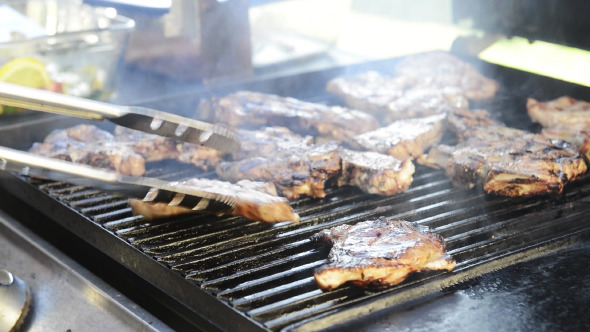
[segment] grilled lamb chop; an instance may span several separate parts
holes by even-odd
[[[294,132],[304,135],[310,135],[328,140],[342,141],[354,135],[378,128],[379,124],[375,118],[363,112],[336,106],[329,106],[301,101],[293,98],[282,97],[275,95],[245,91],[241,91],[219,99],[214,99],[200,103],[199,114],[214,114],[215,121],[236,128],[258,128],[262,126],[280,126],[287,127]]]
[[[223,153],[217,150],[199,145],[185,142],[181,142],[157,135],[149,134],[117,125],[114,132],[115,138],[120,143],[129,145],[135,152],[141,154],[149,162],[175,159],[182,163],[190,164],[205,171],[210,171],[223,159]]]
[[[319,144],[300,149],[288,150],[288,153],[278,151],[272,158],[256,157],[230,162],[223,162],[219,164],[216,170],[220,178],[231,182],[246,179],[250,179],[273,182],[281,191],[284,196],[290,199],[306,196],[317,198],[325,197],[325,186],[334,178],[339,186],[350,185],[355,186],[366,192],[384,195],[391,195],[407,190],[413,180],[414,166],[411,159],[401,160],[381,154],[372,152],[360,152],[344,149],[335,144]]]
[[[590,163],[590,123],[578,122],[580,123],[561,123],[547,128],[543,128],[542,133],[543,136],[551,140],[562,140],[571,143],[576,149],[582,153],[586,161]]]
[[[299,223],[300,217],[293,210],[286,199],[282,197],[278,197],[276,190],[272,184],[245,180],[234,184],[222,181],[205,179],[192,179],[181,182],[185,185],[190,185],[206,189],[225,196],[230,196],[235,199],[237,203],[230,215],[241,216],[254,221],[259,221],[267,223],[290,222]],[[132,208],[133,213],[137,215],[142,215],[149,220],[160,218],[171,217],[184,214],[193,213],[196,211],[184,207],[174,206],[163,203],[151,203],[136,199],[130,199],[129,203]]]
[[[173,159],[177,158],[179,153],[176,147],[176,141],[162,136],[150,134],[140,131],[120,126],[114,128],[114,140],[123,144],[127,145],[137,153],[143,156],[146,162],[152,162]]]
[[[356,187],[367,193],[388,196],[397,194],[406,191],[410,186],[413,181],[413,175],[416,170],[411,158],[401,160],[383,154],[372,152],[361,152],[343,149],[339,149],[338,153],[342,160],[342,169],[340,177],[337,178],[339,186],[351,185]]]
[[[446,115],[436,115],[430,117],[400,120],[394,122],[387,126],[352,137],[349,141],[349,145],[356,149],[372,151],[390,155],[398,159],[405,159],[409,157],[416,158],[420,156],[433,145],[439,143],[445,131],[445,121]]]
[[[527,102],[528,113],[533,122],[538,122],[543,126],[542,135],[549,139],[557,139],[564,140],[572,144],[583,154],[587,161],[590,161],[590,103],[565,96],[546,102],[539,102],[535,99],[529,98]]]
[[[130,145],[118,143],[111,134],[92,125],[81,124],[64,130],[55,130],[46,137],[43,143],[36,143],[31,147],[30,152],[48,157],[70,161],[76,163],[114,170],[119,173],[125,175],[142,176],[145,172],[145,160],[143,156],[135,152]]]
[[[484,101],[493,98],[496,94],[499,88],[499,84],[495,81],[487,78],[480,74],[474,66],[459,59],[445,52],[432,52],[407,57],[400,62],[395,68],[395,75],[403,77],[407,80],[412,82],[411,85],[415,87],[444,88],[448,88],[452,87],[460,90],[462,95],[470,100],[477,101]]]
[[[447,113],[456,109],[468,108],[468,102],[457,88],[434,88],[424,87],[414,88],[410,85],[414,81],[401,77],[388,77],[375,72],[371,71],[354,77],[348,78],[339,77],[330,81],[327,86],[327,91],[340,96],[345,102],[350,107],[368,112],[380,118],[382,122],[388,124],[395,120],[422,117]]]
[[[300,149],[277,150],[273,155],[267,158],[263,157],[256,157],[243,159],[231,162],[223,162],[215,169],[220,178],[232,182],[245,179],[272,182],[279,188],[284,196],[290,199],[306,196],[321,198],[325,197],[325,183],[331,178],[340,174],[340,158],[337,152],[338,146],[334,144],[314,145]]]
[[[303,137],[292,132],[287,127],[265,127],[259,130],[249,130],[241,129],[237,131],[241,144],[240,150],[232,154],[233,160],[238,160],[256,157],[271,157],[290,153],[289,151],[306,149],[313,144],[313,138],[310,136]]]
[[[485,110],[456,110],[448,114],[447,121],[449,129],[453,132],[460,138],[462,138],[464,132],[471,128],[479,127],[496,126],[500,126],[504,124],[492,118],[491,114]]]
[[[328,259],[328,263],[316,269],[314,276],[319,287],[324,290],[331,290],[349,282],[361,287],[384,287],[396,285],[404,281],[411,273],[429,270],[443,270],[452,271],[455,266],[455,262],[446,251],[445,243],[442,237],[437,234],[429,232],[427,227],[421,226],[401,220],[396,220],[382,217],[378,219],[360,222],[355,225],[343,225],[322,231],[311,238],[315,241],[324,241],[332,246]]]
[[[527,107],[528,113],[533,122],[538,122],[544,127],[550,127],[566,123],[570,124],[575,123],[583,123],[590,124],[590,103],[574,99],[567,96],[563,96],[554,100],[546,102],[540,102],[534,99],[530,98],[527,101]]]
[[[176,147],[179,153],[176,160],[182,163],[190,164],[205,171],[213,170],[223,159],[223,153],[217,150],[210,148],[194,144],[183,142],[179,142]]]
[[[586,172],[586,165],[579,152],[574,149],[568,142],[549,140],[541,135],[499,125],[481,126],[470,127],[466,125],[460,125],[464,129],[460,134],[461,143],[454,147],[442,146],[433,148],[435,155],[431,157],[426,157],[418,162],[426,164],[432,164],[445,168],[447,176],[451,179],[454,185],[460,188],[471,188],[478,184],[482,184],[484,189],[487,193],[508,196],[524,196],[562,193],[565,185],[576,180]]]

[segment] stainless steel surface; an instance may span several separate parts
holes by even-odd
[[[9,331],[18,330],[22,324],[29,310],[30,300],[30,294],[25,283],[21,280],[13,276],[9,271],[0,269],[0,331]]]
[[[169,204],[174,201],[174,205],[181,206],[195,210],[205,210],[217,213],[229,212],[235,208],[236,203],[234,198],[216,193],[213,188],[197,188],[177,182],[170,182],[148,177],[125,176],[112,171],[32,154],[30,153],[0,146],[0,170],[14,171],[24,175],[88,186],[97,187],[105,190],[123,193],[132,197],[144,199],[151,202],[163,202]]]
[[[0,250],[2,267],[7,268],[29,285],[32,297],[32,308],[21,331],[172,331],[169,327],[92,274],[3,212],[0,212]]]
[[[225,128],[177,115],[137,106],[122,106],[35,89],[0,82],[0,104],[94,120],[107,120],[120,125],[145,132],[188,142],[216,149],[223,152],[229,152],[236,151],[239,147],[239,141],[235,133]]]

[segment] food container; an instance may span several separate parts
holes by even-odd
[[[116,9],[92,7],[79,1],[52,0],[46,1],[37,0],[23,1],[0,1],[0,4],[0,81],[24,85],[92,99],[109,100],[116,91],[116,73],[117,65],[125,49],[129,35],[135,25],[133,20],[117,14]]]

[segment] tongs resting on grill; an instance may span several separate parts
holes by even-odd
[[[239,148],[240,144],[236,134],[226,128],[169,113],[138,106],[122,106],[35,89],[0,82],[0,104],[5,105],[95,120],[108,120],[119,125],[146,132],[208,147],[224,152],[234,152]]]
[[[0,146],[0,170],[17,172],[23,175],[71,183],[84,186],[94,187],[108,191],[118,192],[134,198],[139,198],[152,203],[160,202],[173,206],[179,206],[198,211],[204,211],[216,213],[229,213],[237,206],[234,198],[220,194],[206,188],[196,188],[192,186],[185,185],[181,182],[171,182],[149,177],[125,176],[112,171],[37,155],[22,151]]]

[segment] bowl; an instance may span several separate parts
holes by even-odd
[[[52,0],[0,1],[0,15],[3,19],[0,23],[0,73],[12,70],[17,66],[26,67],[41,63],[44,67],[52,83],[43,88],[66,94],[92,99],[103,100],[112,99],[117,89],[117,69],[125,51],[129,35],[135,25],[133,20],[120,15],[112,8],[93,7],[78,1]]]

